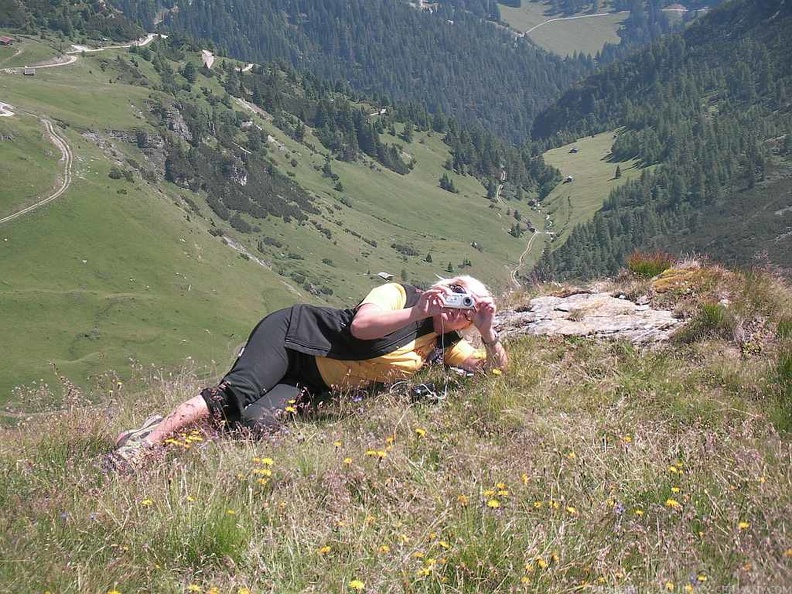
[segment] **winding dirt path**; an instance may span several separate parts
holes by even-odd
[[[533,243],[537,236],[546,233],[541,231],[535,231],[532,235],[527,244],[525,249],[519,257],[517,266],[510,271],[510,281],[515,288],[519,288],[522,286],[517,279],[517,274],[524,264],[524,259],[531,249]]]
[[[5,223],[18,218],[44,205],[57,199],[67,191],[72,181],[72,175],[73,153],[65,138],[60,135],[55,129],[51,121],[44,118],[40,118],[44,124],[51,140],[60,150],[62,156],[60,160],[64,162],[63,176],[59,187],[51,194],[45,198],[35,203],[12,214],[0,219],[0,224]]]

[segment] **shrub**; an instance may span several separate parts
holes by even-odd
[[[647,278],[655,277],[672,266],[674,260],[669,254],[661,252],[646,253],[640,252],[634,252],[627,258],[627,268],[636,275]]]

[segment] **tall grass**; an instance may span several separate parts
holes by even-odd
[[[463,378],[432,368],[415,381],[433,381],[438,397],[413,401],[405,384],[365,398],[347,394],[323,408],[295,416],[276,434],[257,440],[219,436],[197,427],[172,438],[139,474],[109,474],[101,464],[116,432],[196,394],[202,384],[192,370],[174,373],[139,370],[142,393],[107,375],[92,394],[83,394],[62,377],[64,410],[34,413],[0,434],[0,530],[0,584],[9,592],[376,592],[784,592],[792,579],[792,543],[789,539],[792,484],[789,420],[791,356],[785,291],[770,281],[762,308],[733,300],[730,312],[778,312],[751,326],[737,313],[734,319],[762,348],[743,350],[734,334],[712,334],[646,351],[624,343],[553,337],[512,339],[508,344],[512,362],[509,373]],[[729,295],[740,295],[749,276],[729,276]],[[29,398],[53,401],[40,387]]]

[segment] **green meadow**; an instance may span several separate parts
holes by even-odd
[[[22,113],[16,113],[11,117],[0,117],[0,178],[4,181],[0,186],[0,219],[13,213],[35,202],[52,190],[61,173],[61,152],[50,140],[43,123],[35,117]]]
[[[550,2],[523,2],[519,8],[499,5],[501,17],[512,29],[521,32],[532,31],[527,35],[533,42],[548,51],[561,55],[570,56],[576,52],[585,54],[594,55],[607,43],[619,43],[617,32],[621,24],[628,17],[628,12],[612,13],[607,5],[596,12],[599,14],[610,13],[605,16],[594,16],[585,12],[575,14],[573,18],[564,17],[559,13],[553,13]]]
[[[15,40],[11,46],[4,46],[0,47],[0,69],[22,67],[29,65],[37,64],[51,59],[58,55],[59,51],[52,46],[46,39],[37,39],[31,36],[22,36],[11,33],[7,31],[0,31],[0,35],[5,35],[10,36]]]
[[[564,179],[571,175],[573,181],[560,184],[554,189],[543,202],[543,213],[549,216],[552,223],[546,230],[554,232],[556,236],[554,243],[557,246],[562,244],[576,225],[589,221],[600,208],[612,190],[620,185],[640,176],[642,170],[635,160],[619,162],[611,160],[610,153],[615,133],[611,131],[588,137],[582,138],[575,142],[546,152],[544,156],[546,162],[560,170]],[[622,173],[618,180],[615,176],[617,165]]]

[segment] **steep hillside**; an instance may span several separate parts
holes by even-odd
[[[4,537],[0,542],[2,584],[10,591],[207,593],[316,592],[514,593],[590,591],[763,594],[787,591],[792,575],[792,546],[790,542],[792,391],[792,326],[789,289],[768,274],[746,274],[686,263],[650,280],[631,273],[607,285],[610,294],[644,295],[657,305],[694,318],[677,339],[646,350],[626,342],[555,336],[509,337],[510,371],[465,378],[435,368],[415,379],[436,386],[433,394],[411,399],[409,384],[365,398],[349,393],[319,409],[293,415],[282,432],[259,439],[235,439],[197,426],[170,439],[137,475],[103,473],[101,463],[118,432],[195,394],[204,384],[189,370],[171,376],[157,369],[141,370],[142,392],[100,382],[92,394],[61,385],[70,395],[62,409],[36,408],[51,399],[44,391],[25,394],[29,412],[16,427],[0,428],[0,520]],[[538,290],[559,294],[556,284]]]
[[[787,41],[792,33],[792,8],[784,1],[742,1],[727,4],[691,27],[684,35],[670,38],[596,75],[564,95],[558,103],[538,117],[533,130],[538,137],[564,139],[624,126],[612,148],[616,158],[637,157],[644,166],[656,165],[654,172],[614,193],[596,219],[573,234],[563,247],[547,255],[542,264],[546,272],[564,277],[596,275],[615,271],[634,248],[705,253],[733,264],[748,264],[760,256],[785,269],[792,267],[790,181],[792,174],[792,102],[789,93],[792,77]]]

